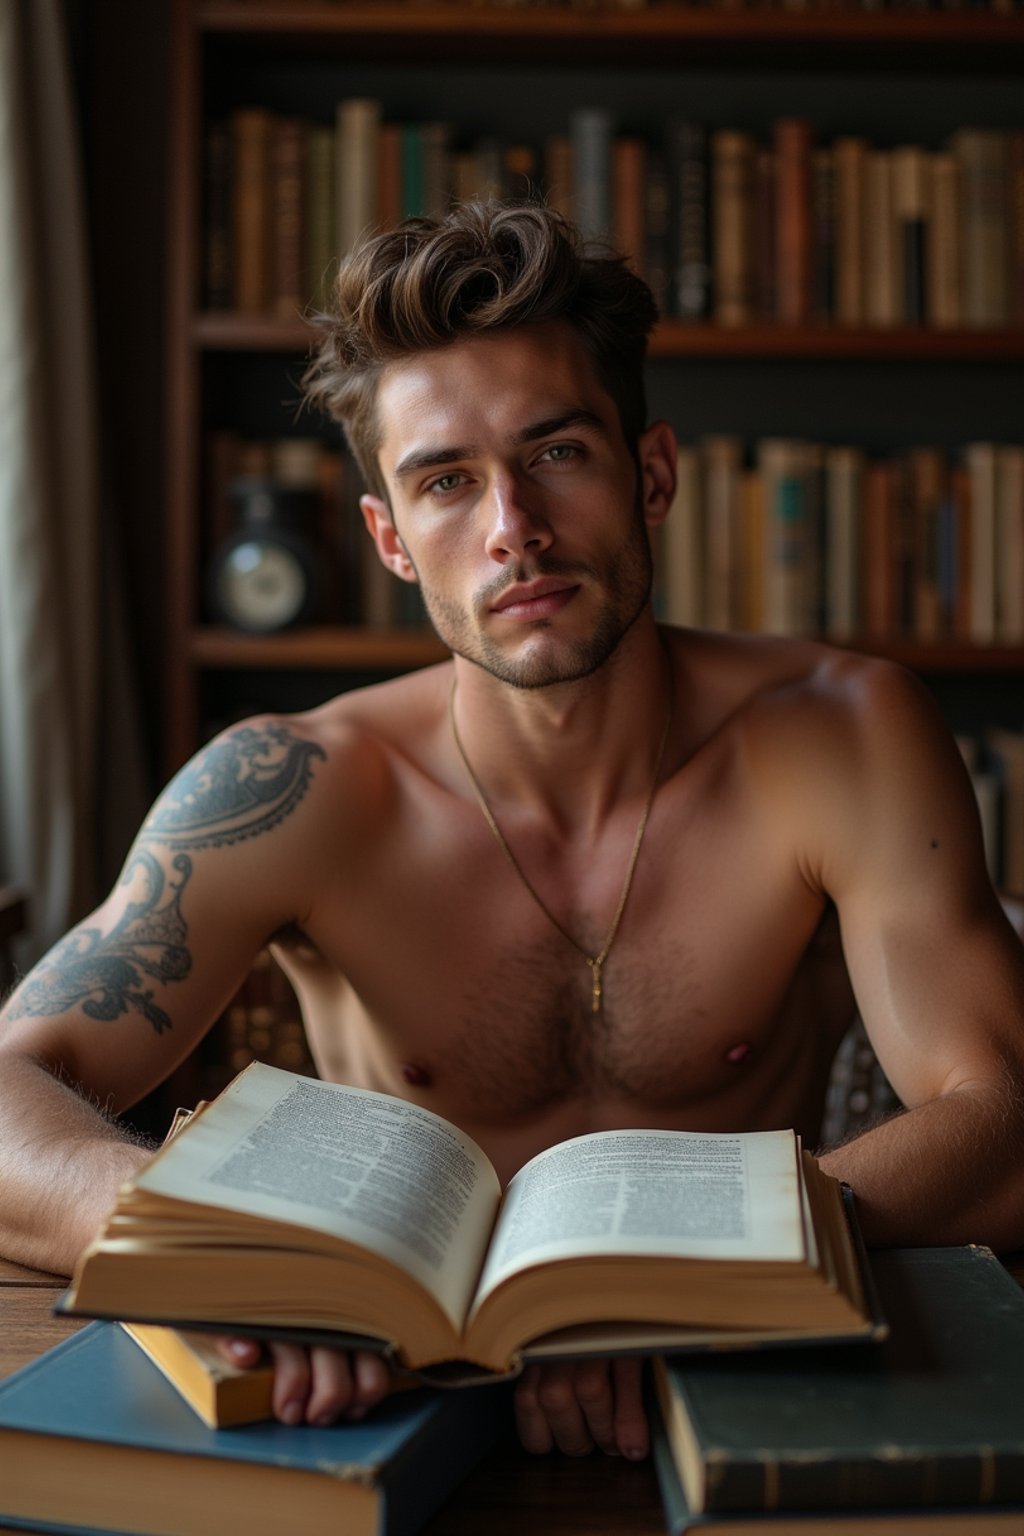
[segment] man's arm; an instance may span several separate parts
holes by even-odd
[[[101,1112],[121,1111],[166,1078],[214,1022],[247,972],[257,951],[279,927],[303,918],[315,901],[323,848],[329,841],[324,796],[316,804],[314,777],[330,773],[323,748],[298,719],[253,721],[225,733],[188,764],[160,797],[139,833],[117,886],[105,902],[48,954],[13,993],[0,1015],[0,1081],[5,1096],[0,1121],[0,1253],[28,1264],[67,1274],[113,1204],[117,1189],[149,1156]],[[275,1344],[274,1412],[286,1422],[330,1422],[342,1413],[360,1418],[387,1389],[387,1371],[375,1356]],[[221,1342],[225,1353],[243,1365],[256,1363],[260,1346],[242,1339]]]
[[[104,903],[46,955],[9,997],[0,1016],[0,1080],[5,1098],[0,1123],[0,1251],[12,1258],[66,1273],[112,1203],[118,1185],[143,1162],[147,1153],[114,1127],[106,1114],[123,1110],[167,1077],[208,1029],[247,972],[254,955],[276,927],[295,918],[302,895],[292,870],[309,835],[302,825],[313,775],[326,754],[300,727],[269,720],[241,726],[221,737],[184,768],[156,803],[134,843],[116,887]]]
[[[822,1156],[822,1167],[854,1188],[867,1240],[876,1244],[983,1242],[1003,1251],[1024,1245],[1024,949],[998,903],[985,869],[977,807],[959,752],[923,688],[910,676],[885,664],[867,664],[852,676],[845,724],[838,723],[824,755],[818,752],[818,876],[837,904],[847,964],[868,1035],[905,1111]]]

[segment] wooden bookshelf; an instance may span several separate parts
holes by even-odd
[[[555,6],[337,0],[175,0],[171,73],[167,428],[166,623],[163,760],[169,773],[204,739],[204,680],[217,673],[222,696],[232,676],[272,674],[279,685],[289,671],[340,674],[392,673],[442,660],[445,649],[429,634],[329,625],[264,637],[243,635],[202,622],[200,560],[203,547],[203,444],[206,431],[231,425],[232,396],[253,369],[279,368],[293,398],[297,361],[307,354],[313,331],[298,313],[293,319],[203,309],[200,302],[202,254],[202,160],[205,124],[220,100],[242,100],[249,75],[275,111],[306,111],[298,81],[304,68],[339,71],[338,95],[354,94],[362,66],[386,72],[389,91],[429,70],[494,71],[495,93],[514,93],[519,76],[635,81],[641,94],[648,75],[699,79],[703,70],[749,82],[810,75],[837,80],[850,68],[883,80],[897,72],[925,84],[933,75],[1002,82],[1018,78],[1024,61],[1024,13],[1004,15],[982,10],[934,11],[731,9],[658,0],[637,8]],[[975,407],[980,379],[992,390],[1019,391],[1024,351],[1024,327],[959,330],[762,325],[736,329],[666,320],[657,327],[651,350],[660,374],[684,369],[699,387],[699,366],[797,369],[811,398],[817,371],[854,365],[872,380],[912,364],[913,390],[924,398],[963,369],[965,412]],[[888,655],[925,674],[994,678],[1013,690],[1024,672],[1024,648],[864,640],[855,648]],[[979,83],[974,98],[983,107],[987,89]],[[401,112],[397,96],[386,108]],[[790,109],[781,95],[779,116]]]
[[[728,329],[716,325],[668,320],[659,323],[650,341],[650,357],[660,359],[772,359],[889,360],[1024,361],[1024,328],[939,330],[920,327],[867,328],[836,325],[788,326],[777,324]],[[306,354],[315,331],[299,317],[292,322],[275,316],[221,311],[198,313],[191,326],[192,341],[199,351],[254,351]]]

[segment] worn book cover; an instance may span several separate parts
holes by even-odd
[[[0,1385],[0,1523],[44,1530],[108,1529],[148,1536],[223,1536],[228,1529],[264,1536],[295,1530],[343,1532],[348,1536],[411,1536],[459,1483],[512,1419],[510,1400],[503,1384],[454,1393],[422,1388],[386,1399],[366,1421],[323,1428],[263,1423],[225,1430],[208,1428],[126,1333],[115,1325],[94,1322]]]
[[[1024,1293],[987,1247],[899,1249],[872,1255],[875,1277],[890,1326],[889,1339],[872,1350],[824,1350],[656,1362],[654,1377],[672,1455],[690,1513],[720,1515],[747,1512],[839,1509],[1008,1508],[1024,1505],[1024,1395],[1021,1390],[1021,1363],[1024,1358]]]

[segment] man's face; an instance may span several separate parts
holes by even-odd
[[[392,528],[421,586],[429,616],[447,647],[513,686],[530,689],[585,676],[604,664],[647,603],[651,584],[651,558],[636,468],[623,437],[616,406],[599,382],[582,343],[568,325],[550,324],[462,342],[390,367],[379,383],[377,409],[383,431],[379,460],[390,496]]]

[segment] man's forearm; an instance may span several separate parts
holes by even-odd
[[[0,1061],[4,1082],[5,1108],[0,1127],[0,1255],[27,1265],[69,1274],[78,1255],[112,1206],[117,1189],[150,1157],[151,1151],[130,1141],[71,1088],[55,1080],[45,1069],[26,1057],[5,1053]]]
[[[826,1172],[851,1184],[866,1242],[878,1246],[939,1245],[978,1242],[1003,1252],[1024,1247],[1024,1122],[1016,1090],[964,1087],[886,1120],[842,1146],[821,1153],[820,1164]]]

